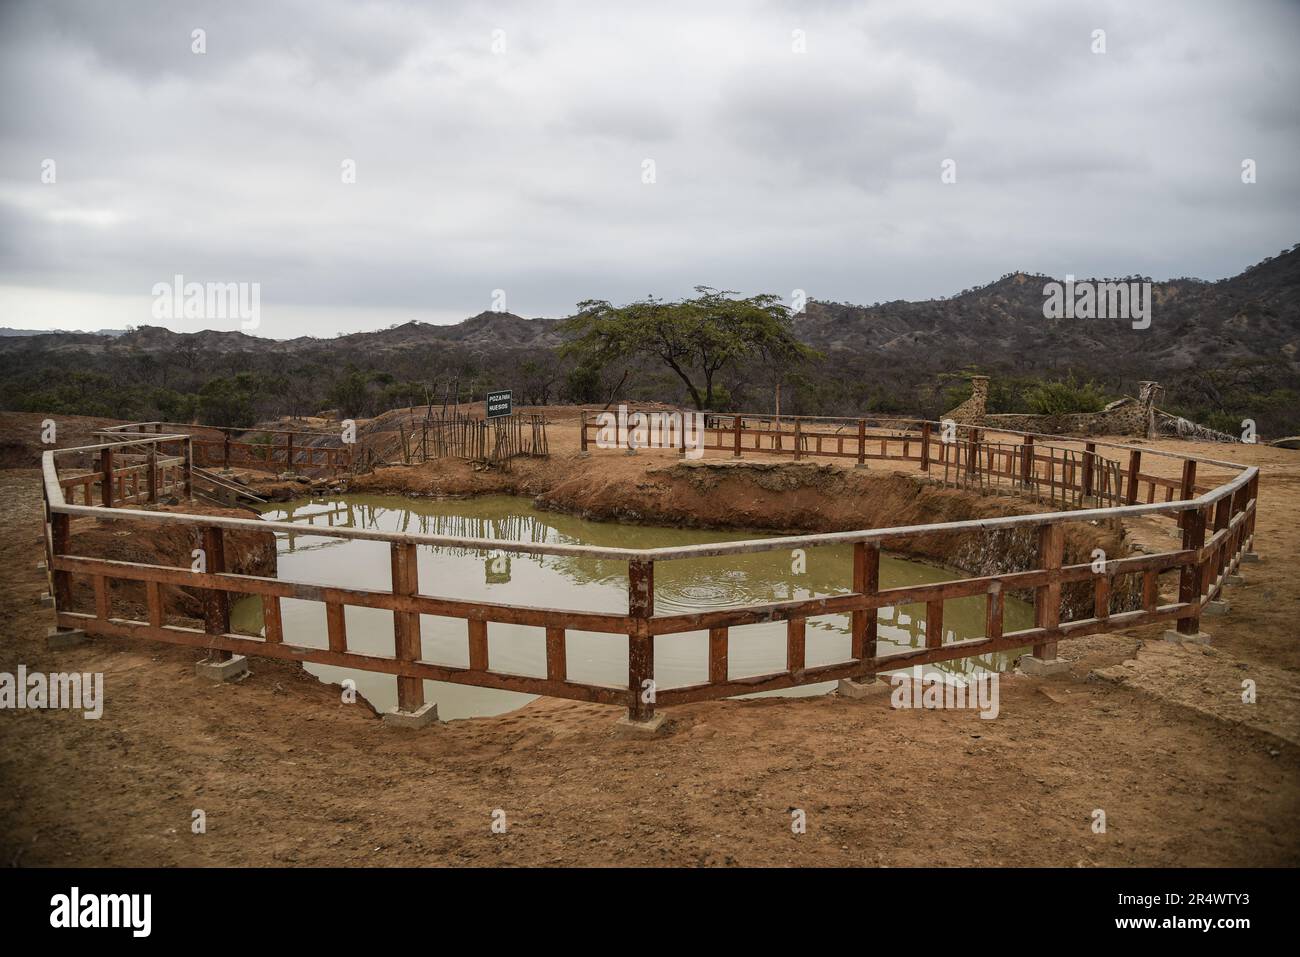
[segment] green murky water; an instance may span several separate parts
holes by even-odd
[[[263,511],[268,520],[301,522],[305,533],[278,535],[279,577],[291,581],[384,589],[391,588],[389,546],[385,542],[326,538],[305,534],[314,524],[503,540],[644,548],[767,537],[767,533],[669,528],[588,521],[569,515],[537,510],[526,497],[490,496],[459,500],[413,500],[396,496],[352,495],[274,505]],[[625,562],[498,553],[421,546],[418,550],[420,592],[430,596],[625,614],[628,605]],[[655,565],[656,613],[698,612],[759,603],[798,600],[848,592],[851,579],[851,545],[806,550],[806,567],[797,573],[791,551],[660,562]],[[622,636],[568,631],[567,671],[571,680],[613,685],[627,683],[627,640]],[[785,668],[786,632],[784,621],[733,628],[728,651],[732,678],[781,671]],[[491,668],[498,671],[545,676],[544,629],[492,622],[488,627]],[[661,689],[703,682],[707,675],[707,634],[698,632],[656,638],[656,682]],[[529,694],[426,681],[426,700],[437,702],[442,719],[499,714],[527,703]],[[421,615],[422,658],[440,664],[468,667],[467,625],[463,620]],[[848,615],[826,615],[807,620],[806,657],[808,667],[847,660],[850,647]],[[925,606],[911,604],[880,609],[878,647],[882,653],[925,645]],[[346,620],[349,649],[384,655],[394,653],[392,612],[348,606]],[[327,648],[325,606],[319,603],[286,598],[281,605],[286,642]],[[313,664],[307,669],[329,683],[353,678],[359,691],[381,710],[396,705],[395,677]],[[960,572],[882,555],[881,588],[962,578]],[[983,636],[985,600],[978,596],[945,603],[945,642]],[[236,631],[261,634],[261,602],[247,597],[234,605],[232,623]],[[954,672],[1006,669],[1013,655],[996,654],[947,662],[935,667]],[[1005,631],[1032,626],[1032,606],[1008,599]],[[768,694],[817,695],[833,689],[831,682]]]

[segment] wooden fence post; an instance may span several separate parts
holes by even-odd
[[[1095,482],[1094,475],[1096,460],[1096,445],[1093,441],[1085,444],[1085,452],[1083,460],[1082,479],[1082,494],[1085,499],[1092,496]]]
[[[861,680],[872,681],[876,676],[869,662],[876,658],[878,630],[878,609],[872,608],[851,612],[851,656],[865,665],[858,675]],[[880,547],[877,543],[859,543],[853,545],[853,575],[852,588],[854,592],[874,596],[879,588]]]
[[[1224,495],[1216,504],[1213,529],[1215,534],[1228,528],[1231,520],[1233,497]],[[1213,564],[1213,578],[1217,579],[1224,571],[1227,566],[1229,555],[1230,536],[1225,536],[1217,547]]]
[[[203,589],[203,601],[205,632],[210,635],[224,635],[230,631],[230,613],[229,592],[217,589]],[[202,545],[204,556],[204,567],[207,574],[219,574],[226,571],[223,529],[216,526],[205,526],[202,530]],[[231,660],[230,651],[209,649],[208,658],[209,663]]]
[[[1250,493],[1247,500],[1254,502],[1247,524],[1244,548],[1248,551],[1253,551],[1255,524],[1259,502],[1259,478],[1257,474],[1249,483]]]
[[[148,471],[147,484],[147,502],[156,503],[158,499],[157,452],[157,445],[151,444],[148,449],[146,466]]]
[[[737,413],[733,420],[734,442],[733,457],[738,458],[742,457],[742,438],[743,420],[741,415]]]
[[[944,634],[944,598],[937,598],[926,602],[925,635],[925,648],[930,649],[939,649],[943,646]]]
[[[928,422],[923,422],[921,429],[921,471],[926,472],[930,471],[931,451],[930,447],[931,441],[931,424]]]
[[[1033,656],[1043,662],[1057,657],[1057,641],[1053,633],[1059,628],[1061,593],[1060,572],[1063,562],[1064,527],[1058,523],[1039,526],[1038,539],[1038,566],[1050,573],[1046,584],[1035,589],[1035,613],[1036,627],[1046,629],[1048,633],[1044,640],[1033,646]]]
[[[1177,632],[1184,635],[1199,635],[1200,607],[1200,596],[1203,577],[1202,561],[1194,561],[1180,568],[1179,603],[1191,605],[1194,614],[1178,619]],[[1182,546],[1184,550],[1199,549],[1204,546],[1205,534],[1205,512],[1200,508],[1184,511],[1183,534]]]
[[[101,452],[101,502],[103,507],[112,508],[114,493],[113,460],[113,452],[111,448],[103,448]]]
[[[1032,435],[1026,435],[1023,441],[1021,459],[1021,483],[1023,487],[1029,487],[1035,474],[1034,453],[1034,439]]]
[[[1003,636],[1004,628],[1005,598],[1000,581],[992,581],[989,586],[986,599],[986,638],[993,640],[999,639]]]
[[[1126,504],[1131,505],[1136,504],[1137,500],[1141,458],[1141,450],[1133,449],[1130,453],[1125,498]]]
[[[1195,497],[1194,493],[1197,461],[1191,458],[1184,460],[1179,495],[1179,500],[1188,500]],[[1179,514],[1178,519],[1178,525],[1185,530],[1187,518],[1190,513],[1186,511]]]
[[[230,462],[230,437],[228,431],[223,434],[223,469],[229,471],[231,467]]]
[[[551,625],[545,627],[546,671],[548,680],[562,682],[567,681],[566,631],[564,627]]]
[[[52,513],[50,517],[52,542],[51,551],[51,559],[70,552],[70,515],[59,513]],[[52,583],[52,592],[56,613],[70,610],[71,598],[71,576],[67,571],[54,570],[51,565]]]
[[[1229,555],[1229,563],[1231,571],[1236,572],[1240,561],[1240,556],[1245,548],[1247,519],[1243,518],[1238,524],[1236,531],[1231,535],[1231,547]],[[1249,500],[1249,483],[1238,490],[1232,499],[1232,505],[1231,514],[1234,519],[1238,516],[1244,514]]]
[[[729,678],[728,651],[728,629],[724,627],[715,627],[708,630],[708,674],[710,683],[719,684],[726,683]]]
[[[859,467],[865,466],[865,419],[858,419],[858,454],[857,463]]]
[[[794,447],[794,457],[796,461],[800,460],[802,452],[801,421],[797,416],[794,421],[794,435],[793,439]]]
[[[412,596],[418,593],[418,575],[417,548],[414,544],[394,542],[390,547],[391,557],[392,589],[395,596]],[[420,617],[418,612],[394,610],[393,614],[395,643],[395,657],[400,661],[407,662],[419,660],[421,656]],[[409,714],[419,711],[425,704],[422,678],[398,675],[397,680],[398,710]]]
[[[654,636],[649,633],[649,619],[654,615],[654,567],[652,561],[633,560],[628,562],[629,616],[633,619],[629,633],[629,699],[627,720],[633,722],[649,722],[655,719],[654,650]]]
[[[185,498],[191,498],[194,491],[194,445],[191,438],[187,436],[181,444],[181,492],[185,494]]]

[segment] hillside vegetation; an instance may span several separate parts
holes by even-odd
[[[961,375],[977,371],[993,376],[990,412],[1084,411],[1135,389],[1138,379],[1158,379],[1165,388],[1164,409],[1234,435],[1248,417],[1265,437],[1300,432],[1300,251],[1294,248],[1218,283],[1186,278],[1152,283],[1151,327],[1138,330],[1122,319],[1045,319],[1043,286],[1051,277],[1015,273],[944,299],[859,305],[812,301],[792,323],[793,336],[819,354],[795,369],[759,357],[721,369],[712,392],[716,410],[772,411],[779,382],[783,412],[793,414],[901,413],[937,416],[961,398]],[[520,404],[587,403],[648,399],[686,403],[691,399],[681,378],[654,361],[631,354],[601,363],[564,346],[566,320],[486,312],[454,325],[438,326],[416,322],[328,339],[270,340],[232,331],[180,333],[147,326],[116,334],[64,333],[0,336],[0,409],[242,425],[267,418],[304,415],[328,408],[353,416],[437,400],[455,389],[462,401],[480,401],[487,389],[512,388]]]

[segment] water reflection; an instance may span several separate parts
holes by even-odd
[[[765,533],[652,527],[599,522],[536,509],[528,499],[501,495],[462,500],[417,500],[388,496],[353,495],[275,505],[263,512],[267,519],[303,525],[304,532],[278,534],[280,578],[302,582],[389,589],[389,545],[383,542],[323,538],[306,533],[311,526],[346,527],[505,541],[643,548],[750,539]],[[420,547],[418,553],[420,591],[430,596],[622,614],[627,607],[625,562],[581,557],[515,554],[490,550]],[[806,549],[804,561],[789,551],[658,562],[655,568],[656,613],[700,612],[759,603],[809,599],[847,593],[851,579],[852,547]],[[625,638],[570,630],[567,644],[569,676],[574,680],[611,685],[625,684],[628,667]],[[731,677],[771,673],[785,668],[786,632],[783,621],[733,628],[729,651]],[[545,675],[544,630],[537,627],[489,623],[490,662],[494,670]],[[656,638],[656,679],[661,689],[698,683],[707,677],[707,635],[699,632]],[[427,682],[426,693],[444,718],[501,713],[531,699],[519,693]],[[467,626],[463,620],[422,615],[422,658],[435,663],[468,666]],[[806,659],[809,668],[848,659],[850,646],[848,615],[825,615],[807,620]],[[925,645],[925,605],[907,604],[880,609],[878,647],[884,652]],[[350,607],[345,610],[349,648],[367,653],[392,655],[392,612]],[[324,605],[286,598],[281,605],[286,642],[326,648]],[[947,601],[944,620],[944,642],[981,637],[986,619],[982,596]],[[359,690],[381,709],[395,704],[395,678],[310,664],[307,669],[331,682],[353,677]],[[882,588],[949,580],[958,575],[942,568],[882,555]],[[1012,655],[995,654],[945,663],[936,667],[956,673],[1005,669]],[[260,601],[245,599],[234,607],[234,627],[255,634],[262,629]],[[1006,601],[1006,631],[1032,626],[1032,608],[1022,601]],[[803,695],[826,693],[834,684],[825,683],[768,694]]]

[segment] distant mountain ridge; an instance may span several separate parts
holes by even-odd
[[[913,302],[901,300],[866,306],[812,300],[794,320],[795,333],[804,342],[832,356],[862,355],[892,362],[910,360],[927,367],[961,368],[975,362],[1042,372],[1058,366],[1105,369],[1132,368],[1144,376],[1158,376],[1162,371],[1221,366],[1234,360],[1280,359],[1300,373],[1300,244],[1233,277],[1213,282],[1183,278],[1151,283],[1153,322],[1141,331],[1118,319],[1045,319],[1043,286],[1053,278],[1017,272],[948,298]],[[561,343],[558,318],[529,319],[511,313],[486,311],[450,326],[412,321],[385,329],[326,338],[265,339],[245,332],[206,330],[183,334],[148,325],[118,334],[66,332],[0,335],[0,352],[95,352],[106,356],[173,353],[231,355],[252,352],[267,354],[329,353],[337,349],[371,358],[442,344],[484,354],[551,349]],[[1118,277],[1142,282],[1144,277]]]
[[[22,337],[49,334],[67,334],[113,336],[119,336],[125,333],[126,329],[112,330],[100,330],[90,333],[79,331],[68,332],[61,330],[43,330],[21,329],[6,327],[0,327],[0,337]]]
[[[1183,278],[1151,283],[1152,321],[1148,329],[1134,329],[1128,321],[1118,319],[1044,318],[1044,284],[1057,281],[1053,277],[1015,273],[948,299],[918,302],[896,301],[867,307],[810,300],[804,315],[796,317],[796,332],[802,341],[826,352],[871,353],[902,358],[915,354],[966,356],[966,361],[1014,360],[1033,366],[1078,363],[1090,365],[1113,359],[1128,362],[1138,357],[1154,371],[1220,365],[1232,360],[1281,357],[1300,371],[1300,249],[1263,261],[1237,276],[1215,282]],[[1114,281],[1150,281],[1140,277],[1117,277]]]
[[[377,331],[352,333],[329,338],[304,336],[286,340],[271,339],[236,330],[203,330],[184,334],[161,327],[148,325],[117,333],[46,332],[15,333],[6,340],[0,340],[0,351],[32,347],[44,350],[69,351],[93,350],[108,353],[165,353],[180,348],[223,354],[250,352],[289,354],[343,346],[381,353],[441,342],[486,348],[549,348],[561,342],[555,328],[561,320],[548,318],[528,319],[510,313],[484,312],[455,324],[441,325],[412,321]]]

